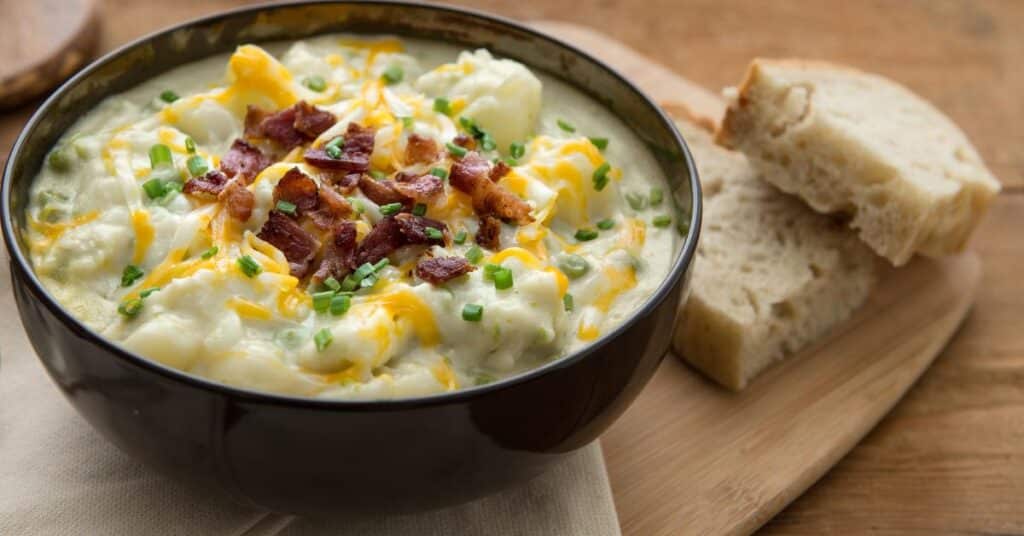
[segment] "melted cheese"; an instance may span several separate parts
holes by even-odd
[[[133,264],[138,265],[142,263],[148,250],[154,241],[155,235],[155,230],[150,220],[150,216],[147,211],[140,209],[134,209],[131,214],[131,220],[135,235],[134,250],[132,261]]]
[[[225,305],[229,308],[233,310],[242,318],[266,321],[272,319],[274,315],[271,311],[262,305],[245,299],[240,297],[235,296],[228,299]]]

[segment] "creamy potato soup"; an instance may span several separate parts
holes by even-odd
[[[230,54],[183,66],[103,102],[70,129],[51,152],[32,188],[28,233],[35,270],[49,290],[73,316],[125,348],[169,366],[233,386],[309,397],[371,399],[428,395],[488,383],[552,361],[596,339],[628,317],[666,276],[678,238],[664,179],[648,150],[608,111],[572,88],[484,50],[463,51],[431,42],[332,35],[264,48],[245,44]]]

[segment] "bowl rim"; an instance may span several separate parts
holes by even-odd
[[[34,112],[22,128],[13,144],[4,168],[0,188],[0,225],[10,258],[12,280],[16,275],[13,268],[19,269],[32,292],[62,323],[110,352],[119,359],[174,381],[248,402],[326,410],[360,410],[383,411],[440,406],[460,402],[513,388],[552,372],[572,366],[599,351],[610,341],[620,336],[664,301],[691,265],[699,238],[702,214],[702,194],[697,168],[688,146],[671,119],[646,93],[610,65],[564,40],[505,17],[474,9],[406,0],[307,0],[298,2],[271,2],[231,9],[192,19],[148,33],[116,48],[89,63],[60,85]],[[29,132],[50,113],[56,102],[75,85],[101,67],[156,38],[202,23],[211,23],[269,9],[307,6],[320,4],[379,5],[422,8],[473,18],[508,27],[537,39],[547,41],[595,64],[640,97],[668,130],[681,152],[689,177],[691,192],[690,223],[681,248],[669,271],[650,295],[619,325],[584,347],[539,366],[488,384],[424,396],[362,400],[318,398],[265,391],[229,385],[168,366],[124,348],[96,332],[65,310],[40,282],[14,234],[15,223],[11,208],[13,162],[21,157]],[[579,90],[573,83],[562,80]]]

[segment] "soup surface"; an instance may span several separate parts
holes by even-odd
[[[572,88],[484,50],[464,51],[432,42],[333,35],[262,48],[245,44],[230,54],[183,66],[104,101],[62,136],[34,183],[28,214],[30,248],[37,275],[70,313],[107,338],[150,359],[219,382],[259,390],[315,397],[369,399],[427,395],[487,383],[546,363],[591,342],[627,318],[666,276],[678,240],[664,178],[645,146],[608,111]]]

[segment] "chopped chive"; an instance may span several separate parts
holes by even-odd
[[[329,145],[325,147],[325,153],[329,158],[337,160],[341,159],[343,154],[341,148],[336,145]]]
[[[379,210],[382,215],[389,216],[394,215],[400,212],[403,208],[403,204],[399,202],[393,202],[395,203],[390,203],[380,206]]]
[[[375,266],[368,261],[357,268],[350,276],[355,279],[357,283],[372,274],[375,270]]]
[[[493,280],[495,275],[496,274],[504,269],[503,267],[497,264],[489,264],[484,265],[484,279],[489,280]]]
[[[285,200],[280,200],[276,203],[275,207],[277,211],[293,216],[296,215],[297,210],[297,206],[295,204]]]
[[[358,287],[360,280],[355,278],[353,273],[345,277],[341,283],[341,292],[350,292],[354,291]]]
[[[460,230],[455,234],[453,238],[453,242],[458,245],[464,244],[467,238],[468,234],[465,230]]]
[[[635,210],[638,211],[644,210],[647,206],[647,198],[641,194],[633,192],[625,194],[625,198],[630,206]]]
[[[468,153],[467,149],[450,142],[446,143],[446,148],[448,152],[455,156],[460,157],[464,156]]]
[[[433,110],[439,113],[450,116],[452,112],[450,103],[451,102],[444,98],[438,98],[434,100],[433,106]]]
[[[139,296],[144,299],[149,297],[152,294],[160,290],[160,287],[151,287],[140,291]]]
[[[586,274],[589,269],[589,264],[586,259],[578,255],[570,254],[562,257],[558,260],[557,266],[565,275],[572,279],[576,279]]]
[[[668,227],[672,222],[671,216],[662,214],[655,217],[652,221],[653,225],[660,228]]]
[[[340,294],[333,296],[330,302],[330,313],[335,316],[338,316],[343,314],[349,310],[351,306],[351,296],[347,294]]]
[[[474,129],[477,128],[475,124],[472,119],[468,118],[469,117],[461,116],[458,121],[461,126],[466,130],[475,135]]]
[[[659,188],[652,188],[649,195],[649,200],[650,206],[657,206],[661,204],[664,196],[663,191]]]
[[[323,281],[323,285],[329,289],[338,292],[341,288],[341,283],[335,278],[332,275]]]
[[[525,154],[525,146],[523,143],[513,142],[510,146],[509,152],[511,157],[517,159],[522,158]]]
[[[365,210],[365,206],[361,199],[351,196],[346,198],[353,207],[356,212],[362,214]]]
[[[337,136],[329,141],[329,142],[325,144],[325,149],[331,147],[338,147],[344,143],[344,136]]]
[[[204,158],[198,155],[193,155],[187,159],[187,167],[190,174],[194,177],[198,177],[206,174],[209,169],[207,162]]]
[[[480,139],[481,143],[481,149],[485,151],[492,151],[496,149],[497,145],[495,141],[491,135],[485,132]]]
[[[133,298],[135,299],[127,300],[119,305],[117,311],[122,315],[130,318],[138,315],[143,306],[143,298]]]
[[[677,232],[682,236],[687,236],[690,226],[689,221],[684,219],[678,219],[676,226]]]
[[[326,328],[322,328],[316,332],[314,336],[314,342],[318,351],[323,351],[326,347],[330,345],[333,340],[333,336],[331,332]]]
[[[477,386],[485,385],[497,381],[495,377],[489,374],[484,373],[480,373],[475,376],[474,380],[474,384]]]
[[[515,167],[519,165],[519,164],[518,160],[510,156],[504,159],[504,162],[511,167]]]
[[[476,322],[480,321],[482,319],[483,311],[483,306],[478,304],[465,304],[462,310],[462,317],[465,321]]]
[[[194,139],[190,137],[186,137],[184,144],[185,144],[186,151],[190,154],[196,153],[196,145]]]
[[[168,191],[166,183],[163,180],[154,178],[143,183],[142,187],[147,196],[151,199],[157,199],[163,197]]]
[[[589,141],[596,147],[601,151],[603,151],[607,148],[609,141],[607,138],[595,137],[588,137]]]
[[[558,127],[564,131],[569,133],[573,133],[577,130],[573,125],[562,119],[557,119],[556,123],[557,123]]]
[[[335,291],[329,290],[327,291],[317,292],[312,295],[312,302],[314,310],[319,313],[325,312],[329,309],[332,298],[335,296]]]
[[[179,95],[175,92],[171,90],[166,90],[161,92],[159,96],[160,99],[167,103],[171,103],[179,99]]]
[[[121,287],[129,287],[137,280],[144,276],[144,272],[139,268],[132,264],[128,264],[124,269],[122,274],[121,283]]]
[[[471,264],[478,264],[483,257],[483,252],[479,246],[474,245],[466,252],[465,257]]]
[[[373,265],[373,272],[378,272],[390,264],[390,258],[384,257]]]
[[[370,174],[374,179],[379,181],[387,178],[387,174],[385,172],[378,170],[372,170],[371,169]]]
[[[426,204],[418,203],[414,205],[412,210],[412,214],[419,216],[423,216],[426,214],[427,208]]]
[[[415,121],[413,117],[409,116],[405,116],[400,118],[404,129],[409,129],[413,128]]]
[[[163,165],[172,165],[173,163],[171,150],[167,145],[161,144],[154,144],[149,150],[149,155],[151,166],[151,168],[155,169]]]
[[[242,257],[238,258],[237,263],[239,267],[246,276],[252,278],[262,272],[262,268],[250,255],[243,255]]]
[[[566,293],[563,297],[564,310],[568,312],[573,311],[574,307],[574,299],[572,294]]]
[[[322,92],[326,89],[327,85],[326,80],[321,76],[317,75],[313,75],[305,78],[302,82],[304,86],[313,91],[318,92]]]
[[[392,85],[401,82],[404,77],[404,71],[399,65],[392,65],[383,70],[381,77],[387,85]]]
[[[211,258],[218,253],[219,249],[217,246],[213,246],[205,251],[201,255],[201,257],[204,261]]]
[[[377,282],[379,278],[375,275],[371,274],[360,281],[359,286],[361,288],[372,288]]]
[[[606,187],[609,181],[608,172],[610,171],[611,167],[608,162],[604,162],[593,172],[592,181],[595,190],[600,191]]]
[[[582,242],[585,241],[589,241],[598,238],[598,232],[592,229],[582,228],[577,230],[574,236],[575,239]]]
[[[432,227],[428,227],[425,229],[425,233],[428,238],[432,240],[443,240],[443,234],[441,230]]]
[[[513,276],[512,271],[506,268],[503,268],[495,273],[493,277],[495,288],[499,290],[504,290],[513,287]]]
[[[57,148],[50,153],[47,159],[47,163],[52,170],[59,172],[65,172],[69,170],[71,166],[71,159],[66,148]]]
[[[448,177],[448,173],[445,169],[437,167],[433,167],[429,173],[434,176],[441,178],[443,180]]]
[[[615,225],[615,221],[612,219],[604,219],[596,223],[597,228],[601,230],[607,230],[612,229]]]

